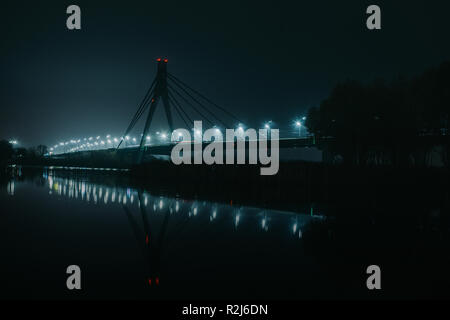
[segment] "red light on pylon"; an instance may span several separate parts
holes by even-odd
[[[146,244],[150,243],[149,242],[149,239],[147,234],[145,240]]]
[[[157,61],[160,62],[161,60],[161,58],[157,58]]]
[[[167,63],[168,61],[168,59],[164,59],[164,62]]]
[[[148,284],[151,285],[152,284],[151,279],[152,278],[148,278]]]
[[[159,278],[157,277],[156,276],[155,281],[156,285],[159,285]]]

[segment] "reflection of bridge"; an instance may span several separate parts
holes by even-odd
[[[144,259],[145,267],[145,281],[147,286],[156,287],[165,282],[161,277],[164,261],[171,252],[175,243],[181,241],[194,229],[197,235],[204,233],[209,228],[220,228],[229,232],[260,232],[281,232],[294,241],[302,238],[304,228],[314,219],[323,219],[323,216],[313,214],[313,207],[305,206],[305,214],[298,214],[293,212],[265,209],[227,204],[154,195],[141,189],[136,189],[121,183],[117,180],[113,180],[108,183],[99,183],[90,181],[89,174],[82,172],[45,169],[43,176],[46,181],[45,186],[49,191],[49,195],[53,197],[66,197],[75,201],[82,201],[88,203],[92,206],[106,206],[112,210],[122,208]]]

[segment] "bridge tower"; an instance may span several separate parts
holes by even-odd
[[[168,59],[157,58],[157,74],[155,78],[155,85],[153,93],[151,100],[149,112],[146,120],[139,148],[138,163],[142,162],[142,158],[144,153],[146,139],[153,117],[155,111],[159,101],[162,100],[167,118],[169,126],[170,132],[174,131],[173,130],[173,122],[170,103],[169,102],[167,79],[167,67]]]

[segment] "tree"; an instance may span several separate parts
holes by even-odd
[[[44,145],[38,145],[36,148],[36,152],[37,156],[42,157],[46,154],[48,153],[48,147]]]
[[[11,159],[14,152],[13,149],[12,145],[7,141],[5,140],[0,140],[0,164],[2,164],[6,162]]]
[[[310,131],[317,137],[334,137],[336,142],[326,145],[327,151],[341,155],[345,162],[357,165],[364,165],[370,163],[384,163],[388,162],[394,165],[409,165],[414,158],[414,165],[426,165],[427,157],[432,148],[432,143],[419,138],[423,133],[435,136],[444,134],[448,135],[450,111],[450,61],[436,68],[427,71],[412,80],[399,79],[386,86],[381,80],[366,85],[353,81],[349,81],[336,85],[329,97],[322,101],[319,107],[311,108],[308,114],[306,125]],[[445,142],[442,151],[442,160],[449,162],[450,144]]]

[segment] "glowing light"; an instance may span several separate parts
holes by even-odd
[[[156,61],[160,62],[161,60],[161,58],[157,58]]]

